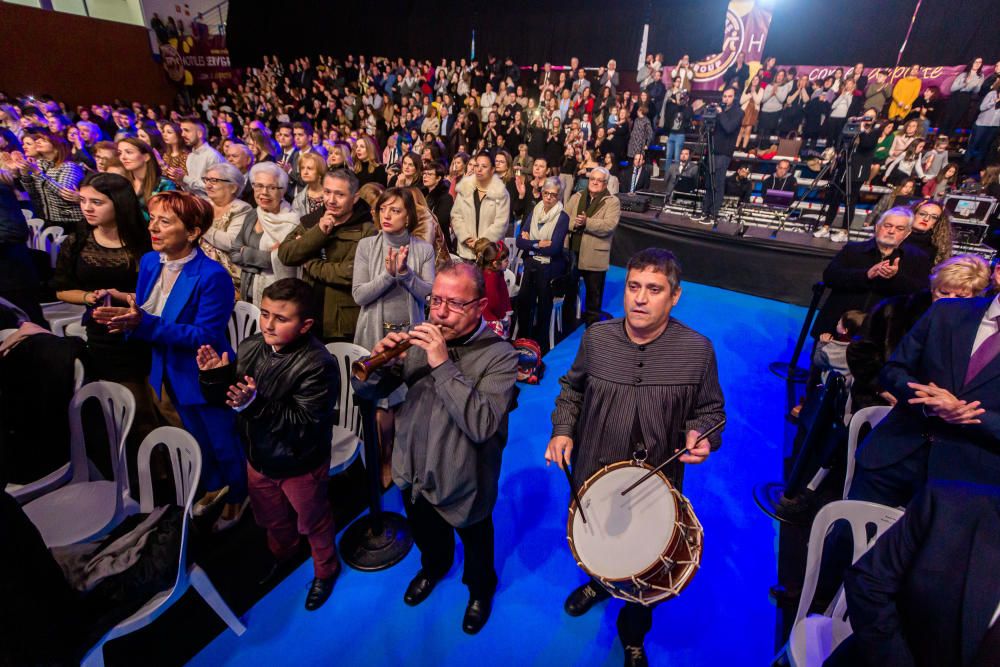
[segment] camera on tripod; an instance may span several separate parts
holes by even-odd
[[[718,117],[721,112],[721,108],[716,104],[712,104],[707,106],[706,106],[702,112],[701,118],[704,129],[714,130]]]
[[[841,132],[841,136],[844,138],[852,139],[860,135],[863,130],[863,124],[867,122],[871,122],[871,119],[865,116],[859,116],[857,117],[848,118]]]

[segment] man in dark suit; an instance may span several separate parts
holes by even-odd
[[[647,190],[650,186],[651,170],[651,166],[645,163],[644,155],[640,152],[634,156],[633,163],[622,172],[619,178],[619,191],[622,193],[632,193],[643,190]]]
[[[911,245],[903,247],[902,243],[912,230],[913,214],[906,208],[893,208],[883,214],[876,225],[874,238],[861,242],[847,243],[824,270],[823,282],[832,290],[817,317],[810,335],[817,339],[822,333],[831,333],[845,311],[856,309],[866,311],[885,297],[912,293],[927,287],[932,261],[927,254]]]
[[[996,574],[996,565],[1000,558],[1000,498],[996,487],[934,483],[927,486],[908,507],[905,513],[847,573],[844,588],[853,632],[824,663],[824,667],[869,666],[873,667],[950,666],[981,667],[1000,664],[1000,628],[994,618],[1000,601],[1000,578]]]
[[[690,160],[690,149],[684,147],[680,152],[680,161],[672,164],[667,168],[665,175],[665,193],[666,201],[670,201],[673,193],[680,187],[679,192],[692,192],[697,185],[698,165]]]
[[[1000,486],[1000,347],[1000,300],[986,297],[973,299],[946,299],[937,301],[903,339],[880,374],[880,384],[899,401],[859,447],[856,457],[858,466],[848,497],[892,506],[905,505],[929,478],[947,479]]]
[[[726,174],[735,148],[736,140],[743,117],[743,112],[739,104],[735,103],[736,90],[729,88],[722,93],[722,103],[717,116],[713,133],[713,144],[714,148],[711,160],[711,173],[706,173],[705,194],[703,202],[703,215],[695,221],[710,223],[714,221],[722,205],[725,187]]]

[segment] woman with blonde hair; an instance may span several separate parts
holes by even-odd
[[[373,219],[375,214],[374,208],[377,201],[386,188],[380,184],[372,182],[364,185],[359,188],[357,195],[360,200],[365,202],[372,209]]]
[[[339,141],[332,144],[329,150],[327,160],[327,171],[343,168],[349,170],[353,170],[353,161],[351,155],[351,147],[349,143],[343,141]]]
[[[294,196],[291,209],[301,217],[309,214],[316,210],[324,207],[323,190],[323,180],[327,171],[327,164],[322,155],[314,150],[300,155],[298,164],[299,176],[305,186]]]
[[[361,135],[354,145],[353,154],[353,170],[361,185],[371,182],[377,182],[384,186],[387,184],[387,176],[385,167],[378,162],[378,151],[374,141],[370,136]]]

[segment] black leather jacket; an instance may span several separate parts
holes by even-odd
[[[285,478],[305,474],[329,460],[336,404],[340,393],[340,374],[335,360],[315,336],[309,333],[276,353],[260,333],[245,339],[239,346],[237,364],[199,373],[202,392],[210,403],[221,404],[225,402],[227,388],[237,379],[250,375],[257,383],[257,395],[237,417],[237,427],[245,447],[248,461],[255,470],[271,478]]]

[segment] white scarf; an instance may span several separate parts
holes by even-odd
[[[252,289],[251,300],[254,304],[259,306],[263,290],[272,283],[280,279],[290,277],[298,277],[299,270],[294,267],[289,267],[283,264],[278,257],[277,249],[270,250],[274,245],[282,242],[299,224],[299,215],[293,211],[290,204],[286,201],[282,200],[278,214],[267,212],[258,206],[256,210],[258,219],[263,230],[259,245],[260,249],[269,251],[271,256],[272,274],[262,273],[254,277]]]
[[[559,216],[563,211],[563,207],[562,202],[557,201],[547,213],[544,208],[544,202],[540,201],[536,205],[533,210],[531,218],[530,233],[530,239],[533,241],[539,241],[546,240],[551,241]],[[551,258],[546,256],[535,255],[534,259],[541,264],[550,264]]]

